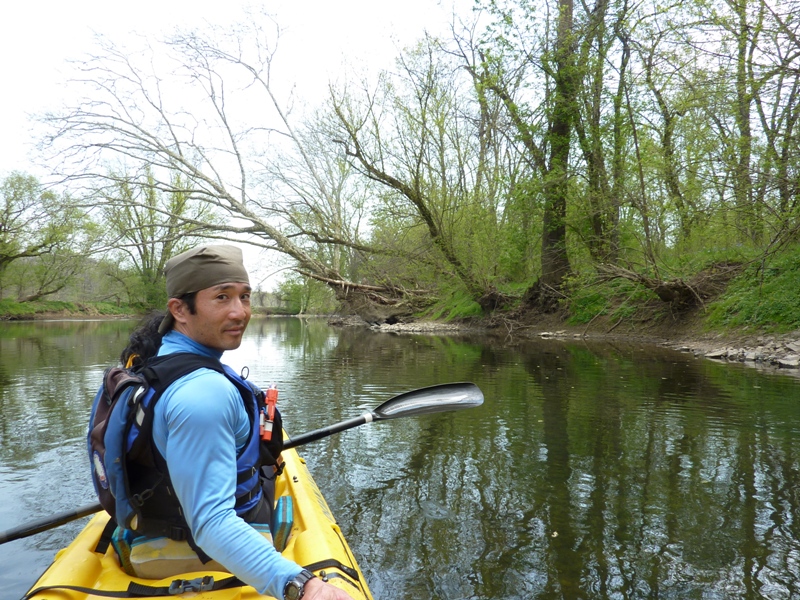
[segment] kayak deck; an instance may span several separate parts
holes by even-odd
[[[373,600],[362,573],[324,498],[310,474],[303,459],[293,449],[284,451],[285,468],[282,475],[276,479],[276,498],[289,495],[292,499],[293,518],[287,544],[281,555],[309,569],[333,585],[345,591],[356,600]],[[232,577],[230,573],[215,571],[191,572],[157,580],[131,577],[121,569],[116,553],[111,546],[102,554],[96,550],[109,517],[104,511],[95,515],[71,544],[57,553],[53,563],[30,590],[48,586],[74,586],[106,591],[126,591],[131,582],[153,587],[168,587],[178,580],[192,581],[209,575],[217,581]],[[189,591],[184,597],[200,600],[252,600],[271,597],[258,594],[252,587],[243,586],[211,591]],[[96,600],[103,596],[60,588],[41,592],[31,596],[31,600]]]

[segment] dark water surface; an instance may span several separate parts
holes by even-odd
[[[278,320],[252,321],[242,348],[225,356],[236,369],[249,365],[251,381],[278,384],[285,425],[296,434],[354,416],[405,390],[452,381],[474,381],[487,399],[479,409],[368,425],[312,444],[301,450],[359,560],[376,600],[428,599],[675,598],[800,598],[800,379],[706,360],[638,344],[591,344],[542,340],[531,342],[385,334],[328,328],[322,321]],[[87,414],[103,369],[115,361],[133,322],[3,323],[0,334],[0,531],[94,501],[84,448]],[[3,598],[19,598],[87,519],[33,537],[0,545],[0,588]]]

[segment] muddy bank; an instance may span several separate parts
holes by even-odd
[[[370,323],[357,316],[344,317],[333,317],[329,321],[332,326],[363,327],[376,331],[401,334],[438,333],[446,334],[461,333],[478,333],[511,340],[518,338],[534,338],[574,340],[584,339],[599,340],[608,339],[634,340],[661,346],[712,360],[745,363],[758,367],[774,369],[792,369],[794,374],[800,372],[800,331],[778,335],[719,333],[701,332],[697,323],[686,322],[665,327],[651,326],[639,329],[629,327],[621,331],[608,332],[599,327],[568,327],[557,319],[542,319],[540,323],[504,322],[482,322],[448,323],[429,321],[406,320],[393,323]]]

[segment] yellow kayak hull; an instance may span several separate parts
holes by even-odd
[[[285,467],[283,473],[276,481],[276,497],[289,495],[293,503],[293,523],[283,556],[303,566],[317,565],[313,572],[331,584],[345,591],[356,600],[373,600],[362,573],[324,498],[310,474],[303,459],[293,449],[283,452]],[[153,587],[169,586],[177,579],[192,580],[210,575],[217,581],[232,577],[229,573],[216,571],[190,572],[158,580],[133,577],[126,574],[120,566],[116,553],[110,545],[103,554],[95,552],[109,517],[104,511],[95,515],[70,545],[57,553],[53,563],[30,590],[48,586],[74,586],[106,591],[125,591],[131,582]],[[259,594],[250,586],[243,586],[227,589],[199,592],[190,591],[172,598],[191,598],[195,600],[244,600],[270,598]],[[53,588],[33,595],[31,600],[98,600],[104,596]]]

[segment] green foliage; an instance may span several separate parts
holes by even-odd
[[[167,192],[155,179],[151,168],[147,167],[139,177],[112,173],[108,176],[114,183],[112,187],[99,190],[104,221],[107,227],[108,244],[113,250],[109,253],[111,260],[107,262],[108,276],[116,281],[124,290],[129,302],[139,304],[147,309],[164,307],[167,299],[163,271],[166,263],[171,257],[191,248],[198,239],[192,236],[198,229],[220,223],[209,205],[191,201],[185,180],[179,173],[171,173]]]
[[[52,190],[45,190],[34,177],[14,173],[2,182],[2,195],[3,209],[0,246],[0,284],[4,295],[11,294],[20,301],[31,301],[55,294],[67,286],[79,271],[95,239],[91,225],[85,214],[74,207],[69,196],[58,197]]]
[[[41,185],[35,177],[19,173],[13,173],[0,182],[0,290],[4,296],[10,291],[20,300],[36,300],[56,293],[68,285],[82,267],[97,238],[96,230],[88,217],[67,194],[59,195]]]
[[[357,281],[365,280],[372,282],[388,281],[411,288],[417,287],[428,288],[435,285],[440,268],[441,260],[433,247],[426,229],[419,224],[415,225],[409,220],[395,218],[385,212],[378,211],[371,221],[371,233],[370,244],[385,250],[385,254],[376,254],[353,265],[349,276]],[[415,259],[410,259],[408,255],[413,255]]]
[[[623,279],[599,282],[588,276],[572,278],[568,283],[569,294],[566,305],[569,315],[567,322],[572,325],[587,324],[599,316],[607,316],[613,322],[632,317],[647,303],[655,297],[651,291],[630,281]]]
[[[286,314],[330,314],[335,311],[336,303],[333,293],[328,286],[319,281],[303,277],[297,274],[291,274],[279,286],[277,294],[285,305],[283,309]]]
[[[800,328],[800,249],[799,245],[785,253],[778,255],[763,263],[756,263],[731,282],[723,295],[710,306],[707,322],[710,327],[731,328],[741,328],[755,331],[782,332]]]
[[[584,324],[589,322],[598,315],[606,314],[610,305],[610,299],[599,290],[591,290],[587,289],[585,294],[577,294],[571,298],[569,305],[571,315],[568,321],[571,324]]]
[[[443,299],[437,302],[434,306],[430,308],[426,316],[435,320],[441,319],[447,321],[472,317],[476,317],[482,315],[482,310],[479,304],[473,300],[465,290],[455,290],[443,295]]]
[[[507,281],[525,281],[533,275],[532,265],[537,261],[538,238],[537,229],[541,229],[541,211],[537,208],[540,201],[540,182],[524,181],[516,185],[510,190],[499,232],[499,247],[492,248],[496,254],[500,271]]]
[[[123,306],[108,302],[98,302],[89,305],[100,314],[110,316],[112,315],[117,316],[125,316],[137,314],[139,312],[134,311],[133,307],[121,305]],[[84,307],[87,305],[82,305],[80,306]]]
[[[753,257],[753,253],[743,253],[741,247],[735,251],[721,247],[704,247],[696,243],[683,250],[675,250],[671,252],[662,254],[662,268],[667,269],[670,275],[685,277],[698,272],[716,263],[727,262],[741,262]]]
[[[611,321],[615,323],[623,320],[627,320],[632,318],[641,310],[641,306],[633,302],[631,298],[627,298],[612,311],[611,316]]]

